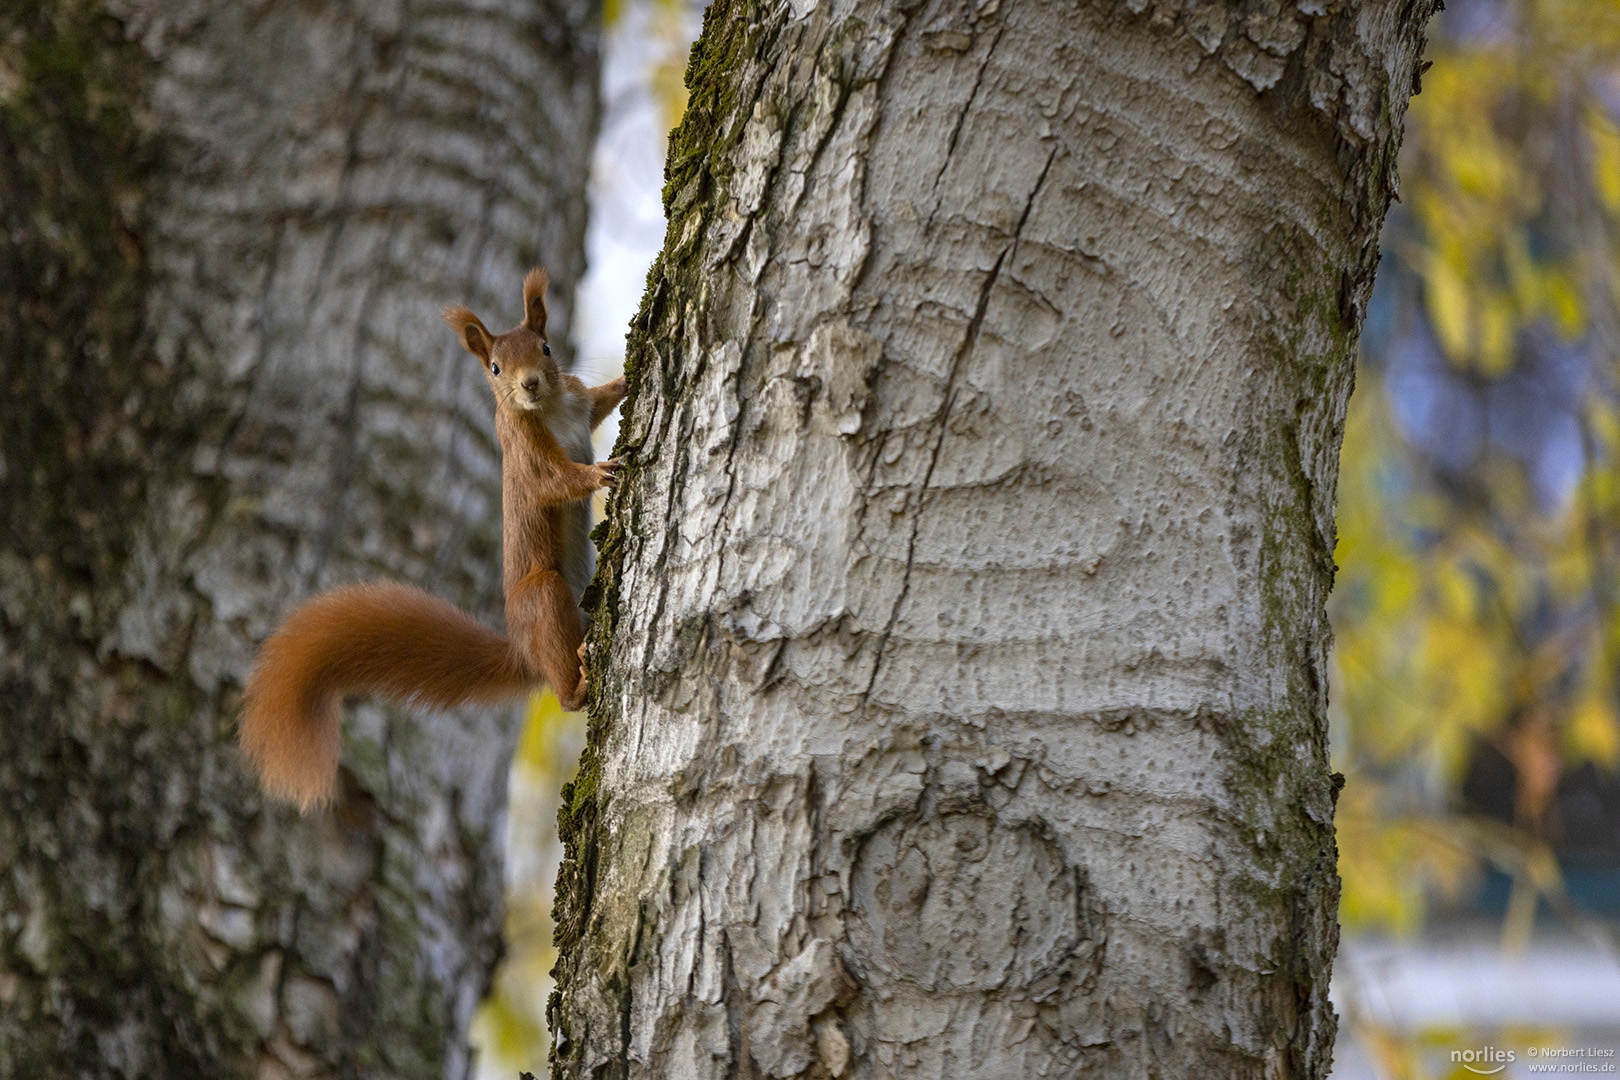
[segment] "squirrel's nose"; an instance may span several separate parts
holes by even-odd
[[[528,374],[522,379],[521,384],[524,390],[529,394],[533,394],[538,391],[540,384],[540,380],[538,374]]]

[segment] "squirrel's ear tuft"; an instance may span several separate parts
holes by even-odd
[[[547,319],[546,294],[548,283],[548,275],[545,269],[536,268],[529,271],[525,279],[523,288],[524,310],[523,326],[544,338]]]
[[[442,315],[445,322],[456,331],[464,347],[487,365],[489,361],[493,343],[493,338],[478,318],[468,308],[460,306],[453,306],[445,308]]]

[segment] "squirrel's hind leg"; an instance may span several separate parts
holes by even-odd
[[[513,643],[530,667],[552,686],[564,710],[576,711],[584,705],[586,681],[579,654],[584,638],[584,623],[578,604],[565,579],[556,570],[534,569],[523,577],[507,598],[508,631]]]

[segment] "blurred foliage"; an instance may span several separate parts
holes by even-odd
[[[1366,360],[1347,424],[1340,485],[1338,577],[1332,611],[1336,633],[1336,764],[1349,776],[1339,814],[1346,924],[1408,930],[1420,922],[1428,896],[1459,894],[1471,868],[1493,861],[1538,892],[1557,888],[1557,871],[1530,874],[1561,835],[1554,799],[1563,778],[1586,762],[1611,771],[1620,761],[1615,668],[1620,642],[1615,596],[1620,540],[1615,324],[1620,280],[1620,8],[1607,0],[1475,0],[1439,28],[1422,94],[1412,102],[1401,164],[1404,204],[1392,213],[1385,237],[1386,256],[1366,335]],[[1484,745],[1512,765],[1511,843],[1487,842],[1460,799],[1469,767]]]
[[[1487,1032],[1471,1031],[1451,1026],[1439,1026],[1408,1035],[1398,1035],[1385,1029],[1363,1030],[1352,1011],[1344,1019],[1363,1033],[1362,1043],[1377,1074],[1386,1080],[1477,1080],[1482,1075],[1496,1075],[1499,1080],[1508,1080],[1517,1074],[1504,1068],[1487,1071],[1485,1061],[1471,1068],[1468,1064],[1450,1060],[1453,1051],[1489,1047],[1514,1049],[1517,1068],[1535,1062],[1524,1054],[1527,1047],[1570,1045],[1570,1033],[1560,1029],[1532,1026],[1510,1026]]]
[[[1620,820],[1595,792],[1614,792],[1620,745],[1616,692],[1620,657],[1620,248],[1620,7],[1611,0],[1457,0],[1433,27],[1421,95],[1412,100],[1400,165],[1403,200],[1390,217],[1340,464],[1338,577],[1331,609],[1337,642],[1332,687],[1335,766],[1347,775],[1337,815],[1345,927],[1406,934],[1437,908],[1473,896],[1486,869],[1512,878],[1501,934],[1510,952],[1525,947],[1539,905],[1579,925],[1584,918],[1565,894],[1565,871],[1574,859],[1619,866]],[[1391,1077],[1429,1076],[1425,1046],[1364,1024],[1351,1012],[1346,1018]]]
[[[562,786],[572,775],[584,742],[584,715],[564,712],[550,689],[531,698],[513,765],[510,784],[507,848],[508,882],[505,940],[507,955],[498,969],[492,992],[480,1008],[469,1035],[480,1053],[480,1076],[512,1077],[519,1069],[543,1070],[550,1039],[545,1024],[545,1003],[550,990],[550,972],[557,955],[552,943],[551,909],[556,867],[561,855],[554,822]]]
[[[662,114],[664,131],[672,130],[684,113],[687,100],[685,77],[688,57],[694,34],[694,13],[704,6],[694,0],[604,0],[604,25],[609,32],[632,32],[642,39],[641,43],[652,47],[642,75],[640,90],[650,96]]]

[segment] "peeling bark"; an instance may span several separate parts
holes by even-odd
[[[623,450],[631,464],[610,509],[597,592],[591,739],[563,809],[553,1067],[556,1077],[1032,1077],[1049,1075],[1323,1077],[1336,1028],[1326,989],[1338,930],[1324,682],[1337,450],[1403,115],[1431,3],[1086,3],[1009,0],[762,5],[715,0],[687,75],[692,99],[667,163],[668,239],[631,334]]]
[[[572,284],[583,269],[584,189],[597,113],[597,6],[589,0],[347,4],[282,0],[11,0],[0,7],[0,372],[0,1077],[465,1077],[471,1065],[464,1033],[499,952],[502,880],[498,839],[517,717],[511,712],[409,717],[368,706],[350,710],[339,810],[306,818],[260,799],[233,743],[241,685],[256,645],[299,598],[338,582],[381,576],[417,582],[500,625],[498,457],[484,382],[437,318],[450,299],[514,314],[521,271],[544,259],[561,287],[553,314],[565,336]]]

